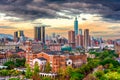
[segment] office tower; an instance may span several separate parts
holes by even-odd
[[[18,33],[18,37],[24,36],[24,32],[21,30],[19,30]]]
[[[95,40],[93,36],[91,38],[91,47],[95,46]]]
[[[45,27],[43,26],[39,27],[35,27],[34,30],[34,39],[39,41],[43,41],[41,42],[45,43]]]
[[[78,35],[82,35],[82,29],[79,29],[78,31]]]
[[[92,39],[91,41],[91,36],[89,34],[89,42],[88,46],[91,47],[91,45]]]
[[[45,42],[45,27],[43,25],[41,28],[41,40],[44,44]]]
[[[77,46],[82,47],[83,47],[83,35],[80,35],[80,34],[76,36],[76,46],[79,47]]]
[[[50,39],[49,38],[48,34],[46,34],[45,39],[46,41]]]
[[[18,32],[16,32],[18,31],[14,32],[14,40],[15,42],[18,37]]]
[[[24,31],[20,30],[15,32],[14,33],[14,41],[19,41],[20,37],[24,37]]]
[[[75,35],[78,35],[78,21],[76,16],[74,23],[74,27]]]
[[[52,38],[55,38],[56,36],[56,34],[54,33],[52,33]]]
[[[73,48],[75,47],[75,31],[68,31],[68,41],[69,45]]]
[[[41,41],[41,27],[34,27],[34,39],[40,41]]]
[[[89,43],[90,39],[89,34],[89,29],[85,29],[84,32],[84,46],[85,50],[87,50],[90,42]]]

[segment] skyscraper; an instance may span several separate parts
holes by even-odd
[[[76,37],[76,46],[78,47],[79,46],[83,47],[83,35],[78,34]]]
[[[34,39],[37,40],[41,41],[41,27],[34,27]]]
[[[78,21],[76,16],[74,23],[74,26],[75,36],[78,35]]]
[[[70,30],[72,31],[68,31],[68,41],[69,45],[73,47],[74,49],[75,45],[75,31]]]
[[[90,42],[89,31],[89,29],[85,29],[84,32],[84,46],[85,50],[87,50]]]
[[[18,40],[18,32],[16,32],[18,31],[14,32],[14,41],[17,42]]]
[[[45,26],[42,26],[41,29],[41,40],[44,44],[45,42]]]
[[[17,38],[18,36],[18,32],[16,32],[18,31],[14,32],[14,38]]]
[[[20,37],[24,37],[24,31],[20,30],[15,32],[14,33],[14,41],[19,41]]]
[[[39,27],[35,27],[34,30],[34,39],[39,41],[43,41],[41,42],[45,43],[45,27],[43,26]]]
[[[82,29],[79,29],[78,32],[79,35],[82,35]]]
[[[18,37],[24,36],[24,32],[21,30],[17,31],[18,33]]]

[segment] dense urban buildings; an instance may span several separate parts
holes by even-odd
[[[120,56],[120,49],[119,51],[120,45],[120,40],[112,41],[114,40],[109,39],[105,41],[100,37],[101,38],[98,38],[90,36],[89,29],[85,29],[83,35],[82,29],[78,29],[78,24],[77,17],[74,23],[74,29],[75,30],[72,30],[68,31],[68,39],[58,34],[54,33],[51,35],[46,35],[45,37],[45,27],[43,26],[34,28],[34,40],[32,40],[28,39],[24,40],[24,32],[21,30],[14,32],[14,41],[8,41],[5,39],[1,39],[0,42],[5,43],[1,45],[0,46],[0,65],[2,65],[8,61],[11,56],[14,57],[14,61],[16,59],[26,59],[25,63],[30,67],[30,69],[34,70],[37,62],[37,64],[40,71],[39,74],[41,76],[48,76],[52,78],[55,77],[53,78],[59,77],[56,75],[59,75],[60,71],[60,70],[65,71],[69,68],[75,69],[84,68],[81,66],[86,66],[92,63],[88,60],[86,59],[91,58],[92,58],[93,61],[95,57],[96,59],[96,55],[94,54],[90,54],[93,52],[100,53],[104,51],[114,51],[119,54],[119,58]],[[49,71],[46,72],[47,67],[45,66],[49,66]],[[120,59],[118,58],[115,59],[119,62],[120,62]],[[27,69],[21,69],[24,70],[28,71],[27,70]],[[77,28],[75,28],[76,25]],[[83,69],[81,70],[85,71]],[[22,67],[18,67],[20,68]],[[92,70],[91,68],[90,70]],[[82,74],[84,74],[83,72]],[[86,76],[86,73],[85,74]]]
[[[0,0],[0,80],[120,80],[120,0]]]
[[[80,55],[82,54],[77,55],[73,54],[68,53],[70,52],[55,51],[50,50],[42,51],[35,53],[37,52],[33,52],[32,47],[32,46],[31,42],[27,42],[26,45],[26,63],[31,65],[30,66],[32,67],[32,69],[36,62],[37,62],[41,71],[44,72],[45,68],[45,65],[48,63],[50,63],[50,65],[52,69],[51,71],[55,73],[55,72],[59,72],[60,69],[66,69],[67,66],[71,66],[75,68],[80,67],[81,65],[86,63],[87,61],[87,56],[84,54]]]
[[[89,29],[85,29],[84,31],[84,35],[83,36],[82,29],[78,29],[78,21],[76,16],[74,23],[74,31],[70,30],[72,31],[68,31],[68,42],[71,47],[74,48],[78,47],[85,48],[86,52],[88,49],[88,47],[91,47],[91,43],[92,43],[89,32]]]

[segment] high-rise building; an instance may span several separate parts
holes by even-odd
[[[43,26],[39,27],[35,27],[34,30],[34,39],[39,41],[43,41],[41,42],[45,43],[45,27]]]
[[[41,41],[41,27],[35,27],[34,30],[34,39],[37,40]]]
[[[55,38],[56,36],[56,34],[54,33],[52,33],[52,38]]]
[[[16,32],[18,31],[14,32],[14,41],[17,41],[18,36],[18,32]]]
[[[43,25],[41,28],[41,40],[44,44],[45,42],[45,27]]]
[[[78,31],[78,35],[82,35],[82,29],[79,29]]]
[[[17,31],[18,33],[18,37],[24,36],[24,32],[21,30]]]
[[[76,36],[76,46],[80,46],[83,47],[83,35],[80,35],[80,34]]]
[[[74,23],[74,27],[75,35],[78,35],[78,21],[76,16]]]
[[[85,29],[84,32],[84,48],[87,50],[89,46],[90,41],[89,30],[90,29]]]
[[[71,31],[73,30],[69,31],[68,32],[68,42],[70,46],[74,48],[75,46],[75,31]]]
[[[14,41],[19,41],[20,37],[24,37],[24,31],[20,30],[15,32],[14,33]]]

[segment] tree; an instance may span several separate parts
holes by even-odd
[[[34,66],[33,75],[32,76],[33,80],[41,80],[39,75],[39,71],[40,72],[38,63],[36,62]]]
[[[86,76],[83,80],[100,80],[98,79],[92,74],[90,74]]]
[[[110,72],[106,74],[104,76],[102,76],[108,80],[120,80],[120,73],[116,72]]]
[[[51,80],[51,78],[49,77],[43,77],[42,80]]]
[[[100,70],[94,73],[94,75],[98,78],[100,79],[104,74],[104,71]]]
[[[5,67],[6,65],[8,69],[12,69],[15,68],[15,63],[12,61],[7,61],[9,62],[5,62],[4,65]]]
[[[70,80],[82,80],[84,76],[83,74],[73,71],[70,75]]]
[[[8,66],[8,69],[12,69],[16,67],[24,67],[25,65],[25,59],[17,59],[13,61],[8,61],[4,63],[4,66]]]
[[[34,72],[32,73],[37,74],[38,74],[40,70],[39,69],[38,63],[36,61],[34,67]]]
[[[21,80],[18,78],[11,78],[8,80]]]
[[[64,71],[61,67],[59,70],[59,78],[60,80],[69,79],[70,77],[71,72],[72,74],[72,70],[73,68],[69,66],[67,66],[67,67]]]
[[[9,76],[9,70],[7,70],[3,69],[5,70],[0,70],[0,76]]]
[[[32,74],[32,71],[29,65],[26,65],[27,69],[26,68],[26,73],[25,74],[26,78],[31,78]]]
[[[71,66],[67,66],[66,71],[66,77],[69,78],[70,78],[70,74],[71,75],[73,71],[72,72],[73,68]]]
[[[119,62],[114,60],[110,58],[108,59],[106,59],[100,62],[100,64],[104,66],[104,65],[108,64],[112,64],[115,68],[120,66]],[[109,67],[109,66],[108,65],[108,67]]]
[[[16,67],[24,67],[25,65],[25,59],[24,58],[22,59],[16,59],[15,64]]]
[[[45,72],[48,73],[51,71],[51,67],[49,62],[47,62],[45,66]]]

